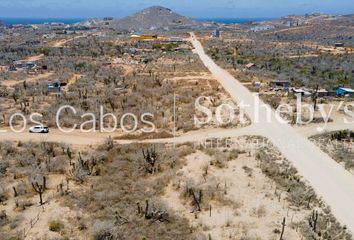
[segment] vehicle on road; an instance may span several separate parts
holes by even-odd
[[[35,126],[34,126],[30,128],[29,127],[29,132],[32,133],[49,133],[49,128],[41,125],[37,125]]]

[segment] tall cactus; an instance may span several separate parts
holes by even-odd
[[[39,204],[42,205],[44,204],[43,199],[43,194],[46,188],[46,178],[47,177],[43,176],[43,180],[42,184],[39,184],[36,180],[36,183],[33,183],[32,181],[32,186],[35,191],[39,194],[39,198],[40,198]]]
[[[142,151],[144,159],[146,164],[145,165],[145,169],[147,173],[153,174],[157,172],[157,168],[156,163],[158,159],[158,155],[156,152],[155,145],[154,147],[149,150],[148,148],[146,151],[146,153],[143,149]]]

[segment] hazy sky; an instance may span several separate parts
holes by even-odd
[[[171,8],[177,12],[192,17],[205,17],[207,18],[220,17],[238,18],[251,17],[255,18],[260,17],[276,17],[291,14],[301,14],[315,12],[320,12],[346,14],[354,13],[354,0],[173,0],[94,0],[0,0],[0,17],[38,17],[36,18],[45,17],[73,17],[80,18],[109,16],[118,17],[125,16],[149,6],[155,5],[159,5]]]

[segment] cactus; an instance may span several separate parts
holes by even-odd
[[[146,153],[143,149],[142,151],[144,159],[146,164],[145,165],[145,169],[147,173],[153,174],[157,172],[157,170],[156,163],[158,159],[158,155],[156,152],[155,145],[154,147],[149,150],[148,148],[146,151]]]
[[[39,182],[33,183],[32,181],[32,186],[37,193],[39,194],[39,198],[40,198],[39,204],[42,205],[44,204],[43,199],[43,194],[46,188],[46,178],[47,177],[43,176],[43,180],[42,184],[37,183]]]
[[[284,231],[285,231],[286,222],[286,218],[284,216],[282,224],[282,229],[280,237],[280,240],[283,240]]]

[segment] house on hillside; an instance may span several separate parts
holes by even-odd
[[[354,97],[354,89],[348,88],[340,88],[336,90],[336,95],[339,96],[343,97],[344,96]]]
[[[317,96],[320,97],[326,97],[331,96],[331,93],[325,89],[321,89],[317,90]]]
[[[295,94],[301,94],[301,96],[306,97],[312,96],[312,93],[306,89],[300,88],[298,89],[294,89],[291,91]]]
[[[19,60],[21,61],[16,61],[14,62],[14,66],[15,68],[26,69],[32,69],[36,67],[37,66],[35,62],[31,61]]]
[[[253,63],[249,63],[245,66],[246,68],[246,70],[251,71],[257,71],[258,69],[258,67]]]
[[[212,33],[211,37],[212,36],[214,38],[220,38],[220,30],[219,29],[215,29]]]
[[[61,84],[58,82],[55,82],[47,84],[47,88],[48,92],[53,93],[60,93],[61,89]]]
[[[269,84],[270,87],[273,88],[277,89],[278,88],[288,91],[290,86],[290,82],[286,80],[272,80]]]
[[[176,43],[181,43],[186,42],[185,39],[184,39],[180,37],[169,37],[171,38],[167,38],[165,41],[165,42]]]
[[[130,37],[131,40],[140,41],[147,41],[156,40],[158,39],[158,35],[146,35],[148,34],[142,35],[136,34],[132,34]]]
[[[249,29],[248,31],[251,32],[258,32],[270,30],[275,29],[275,26],[273,25],[259,25],[255,26]]]
[[[51,33],[49,34],[44,34],[42,35],[42,39],[54,39],[56,37],[56,33]]]

